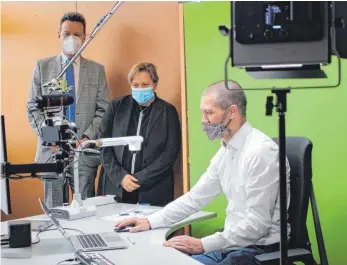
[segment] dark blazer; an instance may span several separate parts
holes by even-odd
[[[139,202],[145,202],[154,205],[163,206],[170,202],[174,199],[174,177],[173,166],[177,158],[181,144],[181,136],[180,125],[178,115],[174,106],[157,97],[153,104],[146,133],[141,147],[143,150],[143,156],[141,169],[133,175],[138,179],[139,189]],[[125,175],[129,173],[122,166],[124,146],[116,146],[102,149],[101,156],[101,162],[103,167],[103,171],[100,177],[98,192],[99,195],[108,194],[112,194],[116,195],[116,200],[121,201],[123,191],[121,182]],[[126,136],[130,120],[133,99],[131,95],[112,100],[102,120],[100,128],[100,133],[102,138]]]

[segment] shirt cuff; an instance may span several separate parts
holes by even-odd
[[[160,227],[162,224],[161,218],[159,212],[157,212],[147,217],[147,219],[151,227],[151,229],[155,229]]]
[[[209,236],[208,236],[201,239],[202,243],[205,253],[208,253],[216,251],[221,251],[220,243],[220,239],[218,234],[214,234]]]

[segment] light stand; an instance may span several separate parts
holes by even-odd
[[[274,105],[278,113],[279,143],[279,169],[280,177],[279,175],[280,189],[280,244],[281,258],[280,265],[287,265],[288,253],[287,225],[287,189],[286,166],[286,142],[285,119],[285,115],[287,108],[287,93],[290,93],[290,88],[285,89],[272,89],[271,92],[277,96],[277,102],[275,106],[273,103],[273,96],[268,96],[266,104],[266,116],[272,116],[272,112]]]
[[[268,97],[266,105],[266,115],[272,115],[272,110],[275,105],[278,113],[279,143],[279,177],[280,199],[280,258],[280,265],[288,265],[288,252],[287,207],[286,150],[285,115],[287,94],[294,89],[326,89],[339,87],[341,80],[341,59],[336,43],[343,43],[342,38],[338,39],[336,33],[336,27],[342,27],[341,18],[337,20],[335,9],[335,2],[312,2],[298,3],[294,1],[286,2],[257,2],[231,1],[231,23],[233,27],[229,30],[224,24],[218,27],[223,36],[228,36],[230,40],[229,47],[229,53],[224,67],[225,85],[228,90],[228,64],[231,60],[231,67],[245,68],[252,77],[259,78],[308,78],[319,78],[326,77],[319,70],[320,66],[330,64],[332,54],[337,56],[337,83],[332,85],[302,86],[295,86],[283,89],[271,89],[272,93],[276,95],[277,99],[276,105],[273,104],[273,97]],[[291,41],[275,39],[282,34],[274,34],[269,39],[268,33],[274,33],[278,30],[283,33],[284,29],[291,28],[290,32],[303,35],[305,39],[312,33],[311,29],[319,27],[321,34],[319,42],[314,37],[299,43],[293,39]],[[273,13],[277,8],[286,11],[289,19],[281,21],[275,21]],[[243,88],[243,91],[269,90],[269,88]],[[307,30],[302,27],[303,23],[311,23]],[[264,22],[264,15],[272,18]],[[341,16],[346,13],[341,5]],[[277,260],[277,252],[273,258]],[[313,17],[320,23],[315,23]],[[295,35],[288,34],[290,38]],[[286,26],[290,23],[290,27]]]
[[[64,219],[69,220],[73,220],[92,216],[96,215],[96,206],[100,205],[114,202],[114,196],[104,197],[100,198],[96,197],[92,198],[86,200],[86,204],[84,206],[79,189],[79,177],[78,162],[81,152],[83,152],[85,146],[95,143],[96,147],[102,148],[114,146],[121,146],[128,145],[130,151],[138,151],[141,149],[141,145],[143,141],[143,136],[129,136],[125,137],[107,138],[95,140],[89,140],[81,143],[78,147],[75,153],[73,164],[74,172],[74,185],[75,187],[72,202],[70,206],[64,206],[52,208],[51,211],[56,218]],[[92,202],[94,201],[94,203],[89,203],[88,200]]]

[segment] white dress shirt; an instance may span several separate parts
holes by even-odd
[[[79,83],[80,65],[80,56],[76,58],[76,59],[73,63],[74,72],[75,88],[75,94],[76,92],[75,99],[78,93]],[[61,59],[62,69],[65,65],[68,58],[69,59],[62,51],[61,54]],[[66,79],[66,74],[64,74],[64,79]]]
[[[202,238],[202,244],[205,252],[220,251],[225,252],[235,249],[252,245],[269,245],[280,241],[280,219],[279,196],[279,149],[277,144],[270,138],[246,122],[225,145],[224,142],[219,150],[212,159],[207,170],[191,190],[162,209],[147,218],[153,230],[159,227],[166,227],[181,220],[198,211],[212,201],[220,192],[224,193],[228,201],[224,231]],[[287,180],[288,208],[289,206],[289,178],[290,168],[287,160]]]

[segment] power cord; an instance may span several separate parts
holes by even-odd
[[[5,240],[1,240],[1,246],[5,246],[9,245],[9,239]]]
[[[34,111],[39,111],[35,108],[31,107],[29,107],[29,104],[33,103],[30,100],[27,104],[27,111],[32,117],[34,122],[39,135],[41,139],[42,140],[43,140],[39,127],[37,123],[36,118],[33,114]]]
[[[49,228],[53,226],[53,224],[50,224],[50,225],[38,231],[36,235],[36,241],[34,242],[32,242],[32,244],[36,244],[40,242],[39,234],[43,232],[48,231]]]
[[[76,258],[70,258],[72,259],[67,259],[59,262],[55,265],[59,265],[65,262],[67,262],[80,261]],[[80,264],[80,262],[76,263],[74,264]]]
[[[85,160],[84,157],[85,154],[84,151],[85,148],[82,148],[82,152],[80,157],[83,161],[85,165],[89,168],[93,169],[95,167],[93,167],[89,165],[88,164]],[[75,137],[79,145],[81,145],[81,141],[77,134],[76,134],[72,129],[71,132]]]
[[[28,178],[35,179],[42,179],[42,177],[41,176],[33,175],[24,176],[22,175],[12,174],[9,176],[5,176],[7,175],[1,176],[1,179],[5,178],[13,180],[19,180]],[[45,179],[47,179],[46,177]]]
[[[39,234],[45,232],[50,231],[57,230],[57,228],[50,229],[48,229],[54,225],[52,224],[50,224],[50,225],[41,230],[38,231],[36,235],[36,241],[31,243],[33,244],[32,245],[37,244],[41,241],[40,240]],[[1,235],[1,245],[8,245],[9,241],[8,235]],[[63,228],[63,229],[72,231],[76,231],[82,234],[84,234],[84,232],[78,229],[68,228]]]
[[[1,237],[1,246],[6,245],[10,244],[9,243],[9,236],[6,234],[2,234]]]
[[[36,235],[36,241],[34,242],[32,242],[32,244],[36,244],[40,242],[40,239],[39,234],[44,232],[57,230],[57,228],[50,229],[48,228],[54,225],[52,224],[43,229],[38,231]],[[86,234],[82,231],[77,229],[69,228],[63,228],[64,230],[75,231],[76,231],[82,234]]]

